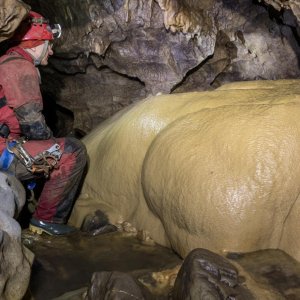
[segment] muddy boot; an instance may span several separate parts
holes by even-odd
[[[60,224],[47,222],[39,220],[32,218],[29,225],[29,230],[35,233],[42,234],[44,231],[46,234],[53,235],[67,235],[75,232],[77,229],[68,225],[64,224]]]

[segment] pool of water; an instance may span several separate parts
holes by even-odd
[[[129,273],[136,277],[142,278],[150,280],[150,273],[173,268],[183,262],[174,252],[167,248],[156,245],[148,245],[139,240],[135,237],[128,234],[116,232],[93,236],[79,232],[66,237],[58,237],[43,235],[39,236],[31,233],[25,230],[23,233],[23,243],[35,254],[35,258],[32,269],[32,274],[27,298],[33,297],[36,300],[45,300],[52,299],[70,291],[81,289],[88,286],[93,273],[99,271],[119,271]],[[167,289],[161,293],[162,300],[168,294]]]

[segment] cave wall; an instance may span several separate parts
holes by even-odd
[[[124,107],[149,95],[190,91],[211,90],[225,83],[235,81],[294,78],[298,78],[300,74],[299,63],[299,4],[293,1],[288,1],[280,4],[276,1],[259,2],[246,0],[236,1],[206,0],[208,1],[178,0],[119,0],[65,1],[25,0],[26,3],[49,18],[51,22],[61,23],[63,30],[62,38],[55,43],[55,56],[51,58],[49,67],[42,69],[43,88],[46,99],[73,113],[75,123],[68,125],[86,134],[98,124]]]

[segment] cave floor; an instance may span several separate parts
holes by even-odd
[[[82,299],[79,297],[85,291],[89,284],[93,273],[99,271],[118,271],[126,273],[130,273],[133,277],[144,278],[147,282],[151,273],[173,268],[182,263],[182,260],[173,252],[170,249],[156,245],[148,245],[142,242],[135,237],[128,234],[116,232],[93,236],[79,232],[69,236],[61,237],[34,234],[27,230],[23,230],[22,239],[24,245],[32,251],[35,255],[28,293],[24,300],[34,299],[35,300],[43,300],[54,299],[66,293],[69,293],[61,299]],[[168,294],[168,287],[161,293]],[[160,298],[165,299],[164,294]]]
[[[173,251],[163,247],[145,244],[132,235],[115,232],[96,236],[92,236],[79,232],[66,237],[54,237],[46,235],[35,235],[27,230],[23,230],[22,238],[23,242],[35,255],[29,289],[24,300],[46,300],[50,299],[69,300],[81,299],[82,294],[86,291],[93,273],[98,271],[118,271],[128,273],[137,278],[142,279],[151,285],[152,291],[158,288],[156,283],[151,282],[151,273],[174,268],[183,262]],[[293,300],[300,299],[300,264],[285,253],[279,250],[263,250],[245,254],[230,254],[228,258],[239,265],[258,283],[281,294],[283,298]],[[161,291],[152,299],[167,299],[171,287],[160,285]]]

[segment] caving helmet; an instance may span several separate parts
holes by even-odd
[[[48,40],[50,41],[61,36],[61,25],[57,24],[50,25],[48,20],[44,18],[41,14],[30,10],[29,16],[21,24],[16,33],[11,40],[20,42],[23,41],[37,40],[42,41]]]
[[[48,46],[55,38],[60,38],[62,30],[60,25],[56,24],[50,25],[48,20],[44,18],[41,14],[30,10],[29,17],[22,21],[14,36],[12,37],[11,41],[16,44],[23,48],[30,48],[35,47],[39,45],[44,44],[43,51],[39,57],[33,57],[34,65],[40,65],[42,60],[45,56],[47,52]]]

